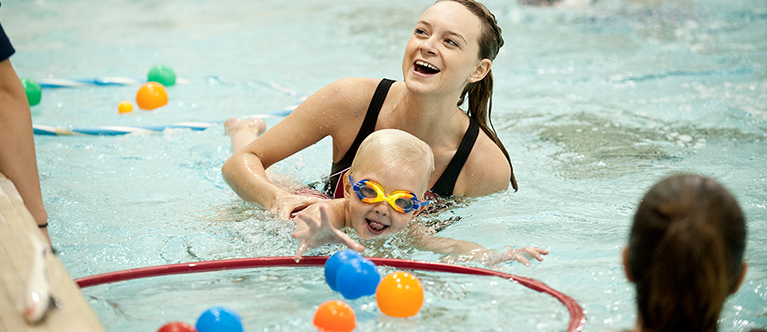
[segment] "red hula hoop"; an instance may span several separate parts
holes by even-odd
[[[328,257],[317,256],[303,257],[297,264],[292,257],[259,257],[239,259],[218,260],[147,267],[119,271],[79,278],[75,280],[79,287],[84,288],[97,285],[141,278],[179,274],[261,267],[306,266],[323,266]],[[536,291],[545,293],[554,297],[566,306],[571,317],[567,330],[569,332],[580,332],[585,326],[585,316],[581,307],[575,300],[537,280],[518,276],[493,270],[456,265],[387,258],[379,258],[367,257],[376,264],[404,269],[444,272],[473,275],[494,276],[513,281]]]

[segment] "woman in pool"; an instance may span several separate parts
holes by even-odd
[[[506,190],[509,184],[517,188],[508,154],[489,122],[493,81],[490,67],[503,43],[501,32],[492,14],[482,5],[472,0],[442,0],[437,2],[421,16],[406,47],[402,67],[404,80],[400,82],[363,78],[349,78],[338,80],[313,94],[285,119],[261,135],[242,120],[229,119],[227,129],[232,138],[234,150],[242,142],[252,142],[234,153],[225,163],[222,169],[224,178],[237,194],[245,200],[257,203],[285,218],[320,199],[294,195],[271,183],[266,176],[265,169],[277,162],[329,136],[333,139],[333,168],[326,189],[332,196],[339,197],[345,176],[341,174],[349,167],[361,141],[373,131],[388,128],[405,130],[426,142],[434,150],[435,170],[429,177],[428,188],[436,195],[480,196]],[[469,107],[466,113],[457,107],[467,98]]]
[[[695,175],[676,175],[659,182],[643,198],[635,215],[628,246],[623,252],[623,260],[628,279],[636,285],[638,316],[636,327],[631,331],[717,331],[717,321],[726,298],[737,290],[744,278],[747,268],[743,260],[746,237],[746,227],[743,214],[735,199],[716,181]]]
[[[404,131],[392,129],[382,129],[370,134],[360,145],[346,178],[341,198],[324,200],[309,206],[295,215],[296,229],[292,236],[302,241],[295,257],[297,262],[309,247],[317,247],[326,243],[342,243],[355,251],[361,251],[365,248],[348,236],[341,229],[350,228],[362,239],[369,239],[387,237],[402,232],[407,232],[415,248],[477,261],[491,266],[509,260],[515,260],[529,266],[530,262],[523,254],[541,261],[549,251],[529,246],[518,250],[510,249],[504,252],[487,249],[476,243],[434,236],[423,224],[410,222],[428,202],[420,200],[427,189],[427,182],[434,168],[431,149],[425,142]]]

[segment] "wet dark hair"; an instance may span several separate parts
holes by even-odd
[[[629,272],[636,285],[639,317],[643,331],[716,331],[718,318],[725,300],[737,287],[741,276],[746,237],[745,219],[739,205],[726,189],[714,180],[694,175],[682,174],[669,177],[656,184],[643,198],[635,215],[629,238],[628,258]]]
[[[462,106],[468,94],[468,108],[467,113],[498,146],[502,151],[509,162],[511,173],[510,182],[514,190],[518,190],[518,186],[513,171],[509,154],[498,137],[491,120],[493,81],[492,69],[483,79],[477,82],[470,83],[466,85],[457,104]],[[478,17],[482,22],[482,31],[479,42],[479,59],[485,59],[494,60],[504,43],[501,32],[494,15],[481,3],[471,0],[440,0],[436,1],[453,1],[461,4]]]

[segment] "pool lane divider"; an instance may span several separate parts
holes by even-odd
[[[74,79],[60,78],[56,78],[38,79],[34,81],[42,88],[73,88],[82,87],[105,86],[118,86],[141,85],[148,82],[146,79],[141,79],[122,77],[99,77],[95,78]],[[296,97],[302,100],[306,99],[305,95],[297,91],[272,82],[261,80],[255,80],[256,83],[270,88],[284,94]],[[188,84],[190,80],[182,78],[176,78],[176,84]],[[209,78],[223,83],[227,83],[219,76],[212,76]]]
[[[147,79],[140,79],[121,77],[102,77],[98,78],[76,79],[49,78],[35,80],[41,88],[70,88],[96,86],[115,86],[136,85],[140,85],[146,83]],[[178,79],[177,83],[186,83],[187,80]]]
[[[147,126],[109,126],[87,127],[50,126],[33,124],[33,131],[35,135],[56,136],[115,136],[136,133],[159,133],[167,129],[187,129],[198,131],[223,124],[223,120],[213,122],[183,122],[169,125]],[[91,86],[110,86],[139,85],[144,84],[148,80],[122,77],[101,77],[97,78],[77,79],[66,79],[56,78],[40,79],[35,81],[43,88],[71,88]],[[292,89],[268,81],[256,80],[257,83],[287,95],[297,97],[301,102],[306,99],[306,96]],[[250,116],[244,118],[265,118],[284,117],[291,113],[299,104],[295,104],[278,111]],[[185,84],[190,80],[178,78],[176,83]],[[218,81],[223,81],[220,77],[214,76],[212,78]]]
[[[136,279],[169,275],[264,267],[319,266],[323,266],[328,257],[324,256],[303,257],[300,262],[296,263],[292,257],[259,257],[238,259],[218,260],[147,267],[118,271],[79,278],[75,280],[79,287],[84,288],[104,284]],[[456,265],[389,258],[381,258],[369,257],[377,265],[388,266],[400,269],[405,269],[473,275],[494,276],[518,283],[533,290],[551,295],[565,305],[570,315],[570,320],[566,332],[577,332],[582,331],[585,325],[585,317],[582,307],[572,298],[558,291],[535,279],[518,276],[493,270]]]
[[[182,122],[169,125],[147,126],[110,126],[88,127],[76,127],[54,126],[41,125],[33,124],[33,131],[35,135],[56,136],[115,136],[136,133],[160,133],[167,129],[189,129],[195,131],[199,131],[223,124],[225,121],[217,121],[213,122]],[[279,111],[254,115],[244,118],[269,118],[284,117],[291,113],[298,105],[294,105],[285,108]]]

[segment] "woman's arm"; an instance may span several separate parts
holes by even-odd
[[[361,123],[375,85],[375,80],[360,78],[351,78],[337,81],[319,90],[302,103],[288,116],[245,147],[235,152],[223,165],[222,172],[225,180],[239,196],[248,201],[259,204],[269,210],[279,213],[281,218],[288,218],[291,212],[309,205],[319,200],[314,198],[293,195],[268,181],[265,169],[277,162],[286,158],[329,135],[333,137],[334,155],[340,144],[347,149],[354,137],[347,133],[353,128],[358,128]],[[368,81],[374,82],[371,90]]]

